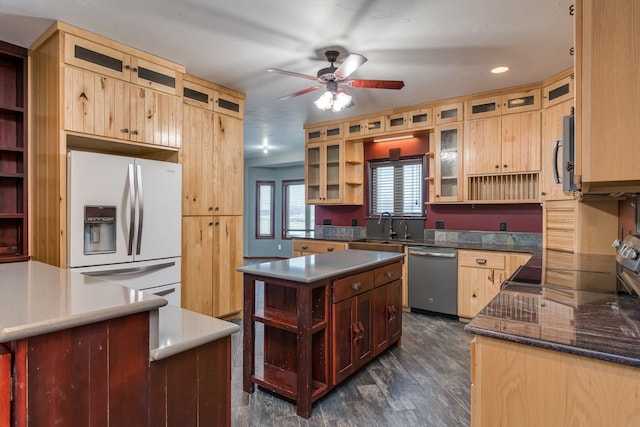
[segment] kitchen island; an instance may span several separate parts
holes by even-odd
[[[308,419],[311,415],[312,403],[327,393],[339,383],[394,343],[399,344],[402,330],[401,288],[403,254],[354,250],[306,256],[246,266],[237,270],[244,273],[244,297],[243,390],[253,394],[255,384],[296,402],[298,415]]]
[[[0,426],[80,425],[139,426],[177,425],[187,419],[187,425],[230,425],[230,396],[220,390],[229,389],[230,369],[230,335],[240,329],[237,325],[200,315],[175,307],[164,307],[166,299],[91,277],[33,261],[0,264],[0,361],[0,408],[11,408],[0,413]],[[203,388],[195,387],[203,380],[212,383]],[[217,389],[216,394],[208,394],[207,389]]]
[[[557,426],[578,425],[601,426],[636,426],[640,417],[640,300],[623,291],[617,278],[614,256],[558,254],[546,252],[546,269],[538,259],[533,259],[516,274],[516,280],[506,282],[497,296],[465,327],[466,331],[476,335],[472,344],[471,370],[472,374],[472,426],[516,425],[521,426]],[[569,258],[575,270],[548,268],[562,256]]]

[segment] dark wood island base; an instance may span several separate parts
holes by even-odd
[[[316,255],[273,262],[275,269],[285,269],[288,273],[260,272],[250,266],[240,268],[244,273],[244,285],[243,390],[252,394],[257,385],[295,402],[298,416],[307,418],[311,416],[313,403],[394,343],[399,344],[402,330],[401,283],[403,254],[395,254],[364,251],[345,251],[339,253]],[[256,346],[256,325],[261,325],[263,340],[261,349]],[[340,259],[349,268],[323,268]],[[297,276],[300,271],[295,264],[300,264],[305,273]],[[349,256],[357,257],[350,262]]]

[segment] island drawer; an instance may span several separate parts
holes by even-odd
[[[343,250],[347,249],[347,243],[343,242],[324,241],[302,240],[293,240],[293,251],[305,252],[310,253],[322,253]]]
[[[333,288],[333,303],[336,303],[351,297],[373,289],[374,281],[374,271],[368,271],[340,279],[334,281]]]
[[[462,266],[479,268],[496,269],[502,270],[505,269],[505,254],[500,253],[476,251],[460,250],[458,254],[458,265]]]
[[[380,267],[374,270],[374,287],[377,287],[398,279],[402,278],[402,263],[396,263]]]

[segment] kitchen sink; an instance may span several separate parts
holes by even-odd
[[[385,240],[367,239],[365,240],[361,240],[349,242],[349,249],[354,249],[376,251],[391,252],[404,253],[404,244],[410,242],[409,240],[404,241],[398,240]]]

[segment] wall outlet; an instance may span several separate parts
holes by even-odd
[[[500,222],[499,226],[499,230],[502,231],[507,231],[507,222]]]
[[[435,228],[438,229],[444,229],[445,227],[445,222],[443,221],[436,221],[435,224]]]
[[[281,244],[278,244],[277,247],[278,251],[279,250],[283,249],[281,248]]]

